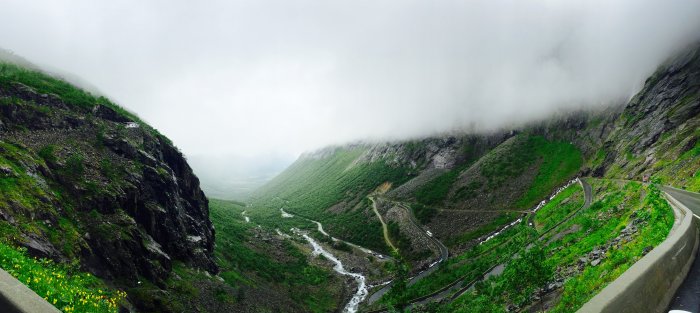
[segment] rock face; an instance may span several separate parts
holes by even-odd
[[[67,94],[47,93],[27,84],[4,77],[0,84],[0,177],[14,176],[10,189],[3,190],[0,211],[1,222],[14,227],[20,232],[4,238],[26,247],[34,255],[63,261],[79,260],[83,267],[100,277],[127,285],[135,285],[142,277],[160,285],[168,276],[175,260],[212,273],[219,271],[213,259],[214,229],[209,219],[208,202],[199,185],[199,181],[183,156],[169,140],[132,115],[111,104],[105,99],[83,94],[77,98]],[[44,78],[54,84],[58,84],[50,78]]]
[[[693,177],[693,170],[697,170],[697,165],[682,162],[673,168],[666,166],[659,166],[659,160],[678,160],[681,155],[697,146],[700,108],[700,44],[690,47],[660,66],[656,72],[646,80],[644,87],[627,103],[613,106],[604,110],[581,112],[541,123],[533,128],[548,137],[574,142],[591,161],[588,168],[584,168],[584,174],[595,176],[612,175],[627,179],[642,180],[645,175],[659,174],[671,177]],[[677,185],[682,186],[688,182],[678,180]],[[679,171],[681,175],[673,175],[672,171]]]

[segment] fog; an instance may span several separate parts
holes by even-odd
[[[197,160],[199,172],[215,172],[225,161],[208,167],[209,160],[259,160],[286,164],[303,151],[358,140],[387,140],[413,138],[451,131],[482,131],[543,118],[553,112],[625,101],[638,90],[646,77],[673,51],[698,38],[700,26],[700,0],[543,1],[413,1],[341,1],[267,0],[209,1],[204,4],[187,1],[47,1],[3,0],[0,4],[0,46],[43,66],[72,73],[140,116],[171,138],[189,156]]]

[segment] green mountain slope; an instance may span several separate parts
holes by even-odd
[[[325,222],[329,231],[342,238],[381,251],[388,251],[382,240],[378,218],[371,212],[367,196],[384,183],[390,183],[392,190],[386,196],[410,203],[416,212],[438,236],[444,239],[461,238],[450,241],[454,244],[465,244],[476,238],[473,231],[484,234],[489,231],[478,229],[494,221],[502,223],[515,216],[508,212],[531,208],[555,188],[570,179],[579,171],[582,161],[581,155],[576,147],[568,143],[553,141],[528,133],[498,136],[496,140],[474,140],[469,136],[447,139],[437,152],[430,152],[434,147],[432,139],[405,143],[330,148],[304,156],[264,187],[257,191],[253,205],[273,212],[281,208]]]

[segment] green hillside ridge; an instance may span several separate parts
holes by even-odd
[[[321,157],[303,157],[263,188],[257,191],[252,205],[277,215],[280,207],[297,214],[321,221],[333,235],[378,251],[389,252],[383,242],[378,220],[371,212],[366,197],[383,182],[389,182],[393,186],[400,186],[425,168],[412,168],[392,163],[394,158],[402,158],[400,154],[411,155],[425,147],[416,142],[411,142],[409,151],[397,152],[372,161],[365,160],[365,156],[371,151],[370,147],[357,146],[347,149],[339,148]],[[547,140],[540,136],[525,134],[520,134],[511,138],[503,147],[499,146],[476,160],[469,149],[460,149],[456,156],[461,162],[418,188],[412,201],[418,216],[427,222],[452,217],[443,217],[437,208],[461,208],[471,206],[465,192],[503,198],[499,202],[501,206],[493,204],[483,209],[490,210],[504,210],[502,219],[498,214],[480,224],[484,226],[494,221],[487,229],[492,230],[516,217],[506,211],[532,207],[553,189],[571,178],[581,167],[582,158],[576,147],[568,143]],[[449,240],[453,244],[463,244],[477,238],[474,232],[484,235],[489,231],[478,229],[478,225],[467,224],[468,232],[454,233],[446,238],[462,238]],[[514,185],[509,182],[519,179],[522,175],[525,181],[522,185]],[[478,177],[464,182],[464,178],[474,171]],[[504,197],[498,193],[500,187],[508,189],[508,195]],[[451,228],[443,228],[444,232],[436,231],[442,237]]]
[[[365,197],[384,182],[399,184],[410,178],[410,169],[403,167],[395,167],[382,162],[358,162],[358,158],[367,150],[362,147],[354,147],[348,150],[341,149],[332,152],[330,156],[319,158],[301,158],[281,174],[254,194],[252,214],[263,214],[255,211],[259,208],[263,208],[272,215],[279,215],[279,207],[293,213],[320,221],[335,235],[368,248],[387,253],[388,249],[383,243],[380,223],[371,210],[370,203]],[[335,205],[336,209],[326,210]]]

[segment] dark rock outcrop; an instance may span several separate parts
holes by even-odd
[[[213,273],[219,271],[213,259],[214,229],[209,219],[208,202],[199,185],[199,181],[181,153],[163,136],[131,116],[126,116],[111,105],[96,102],[93,106],[71,103],[57,95],[38,92],[35,88],[17,82],[0,85],[0,143],[13,148],[6,151],[0,150],[0,158],[9,160],[25,173],[16,173],[12,166],[0,165],[0,176],[20,175],[27,178],[27,185],[18,186],[36,193],[25,192],[26,202],[0,202],[0,218],[12,224],[42,224],[34,232],[25,231],[16,241],[34,255],[62,261],[78,259],[84,268],[103,278],[127,285],[134,285],[144,277],[161,286],[167,278],[175,261]],[[69,242],[53,234],[51,228],[59,232],[68,230],[80,234]],[[127,127],[137,122],[139,127]]]

